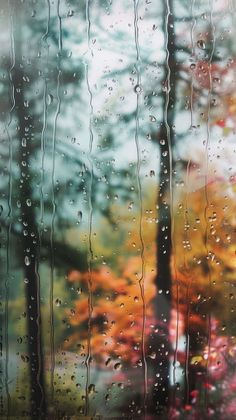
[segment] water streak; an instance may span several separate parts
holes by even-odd
[[[186,336],[185,359],[185,386],[186,404],[190,403],[189,402],[189,389],[190,391],[189,382],[189,357],[190,337],[189,333],[190,319],[190,282],[191,280],[189,271],[186,260],[186,252],[185,250],[184,257],[184,262],[185,272],[188,277],[186,297],[187,306],[186,321]],[[187,242],[189,237],[188,232],[187,226],[189,225],[188,210],[188,192],[187,190],[186,195],[184,211],[184,219],[185,241]],[[186,170],[186,181],[185,183],[186,187],[188,186],[190,166],[191,164],[191,160],[189,159]]]
[[[184,255],[184,261],[186,272],[188,276],[187,290],[186,297],[187,306],[186,321],[186,335],[185,358],[185,392],[186,404],[190,403],[189,402],[189,389],[190,391],[189,382],[189,354],[190,338],[189,334],[190,314],[190,295],[189,297],[190,289],[190,274],[186,262],[186,252]],[[196,19],[194,15],[195,0],[191,0],[191,26],[190,30],[191,50],[191,57],[195,59],[194,34],[196,23]],[[190,129],[193,130],[194,126],[193,116],[194,106],[193,100],[194,98],[194,75],[192,71],[191,75],[190,96]],[[185,211],[184,218],[185,226],[188,226],[189,222],[188,217],[188,190],[186,193],[185,207]],[[189,159],[186,170],[186,182],[185,184],[187,189],[188,183],[190,166],[192,161]],[[189,240],[188,231],[186,228],[185,239],[186,243]]]
[[[141,261],[141,275],[139,279],[140,292],[142,301],[142,334],[141,338],[142,358],[143,365],[144,371],[144,390],[143,401],[144,419],[146,415],[146,403],[148,390],[147,381],[147,365],[145,347],[145,336],[146,314],[145,289],[144,291],[145,283],[145,259],[144,254],[143,225],[143,210],[142,191],[140,175],[141,163],[140,155],[139,136],[139,118],[140,106],[139,102],[140,100],[139,91],[137,91],[136,102],[135,129],[135,141],[137,158],[136,173],[138,190],[139,206],[139,235],[141,247],[140,251]],[[135,38],[136,58],[136,62],[135,67],[137,75],[137,86],[141,86],[140,61],[139,33],[138,22],[138,14],[139,0],[134,0],[134,28]]]
[[[43,189],[44,185],[44,176],[45,168],[44,170],[45,160],[45,134],[47,126],[47,81],[45,76],[44,81],[43,104],[43,123],[40,142],[41,161],[41,165],[40,194],[40,215],[38,231],[38,255],[36,259],[35,272],[36,272],[37,286],[38,293],[37,296],[37,306],[38,320],[37,318],[38,332],[37,342],[38,346],[38,354],[42,354],[41,347],[42,343],[41,342],[42,340],[40,336],[41,331],[40,324],[40,286],[41,282],[39,269],[41,253],[42,243],[42,239],[44,220],[44,193]],[[42,41],[46,44],[47,53],[47,57],[46,62],[48,66],[49,54],[49,46],[47,42],[47,38],[49,33],[50,19],[50,4],[49,0],[46,0],[48,14],[46,30],[42,37]],[[42,371],[44,364],[40,357],[38,369],[37,376],[38,387],[40,388],[42,397],[40,407],[40,412],[42,411],[42,407],[45,400],[44,390],[41,384],[41,380],[40,376],[44,374]]]
[[[195,0],[192,0],[191,3],[191,17],[192,21],[190,33],[191,45],[192,52],[191,53],[192,58],[196,57],[195,56],[194,39],[194,31],[196,24],[196,18],[194,18],[194,12]],[[191,78],[191,82],[190,105],[191,121],[191,125],[190,126],[192,130],[194,124],[193,121],[193,105],[194,87],[193,82],[194,80],[193,73],[192,71]]]
[[[59,44],[58,49],[59,47],[59,53],[61,52],[62,48],[62,22],[60,14],[60,0],[58,0],[57,3],[57,14],[59,35]]]
[[[212,36],[212,47],[209,59],[208,73],[209,77],[209,86],[207,102],[208,103],[207,112],[207,119],[206,126],[207,136],[205,149],[206,157],[206,162],[205,185],[204,189],[205,193],[205,203],[206,203],[204,212],[205,226],[206,226],[205,231],[205,239],[206,259],[209,255],[208,242],[208,226],[207,213],[209,208],[208,185],[208,180],[209,158],[208,153],[210,142],[211,134],[210,125],[211,103],[213,85],[212,82],[212,64],[216,41],[215,36],[215,27],[213,23],[213,5],[212,0],[209,0],[210,18],[210,25]],[[208,356],[206,364],[206,370],[208,376],[208,368],[210,355],[211,339],[211,313],[209,313],[208,320]],[[209,291],[211,296],[212,287],[211,274],[211,268],[209,262]],[[205,392],[206,402],[205,400],[207,406],[208,397],[207,392],[207,387]]]
[[[175,258],[175,251],[174,232],[175,230],[174,225],[173,192],[173,182],[172,177],[173,169],[172,144],[171,133],[171,129],[169,124],[168,115],[170,107],[170,100],[171,82],[170,84],[171,76],[170,59],[169,42],[170,30],[174,31],[174,26],[172,21],[172,28],[170,24],[171,13],[169,0],[166,0],[166,7],[165,30],[166,35],[165,40],[166,62],[167,75],[166,84],[166,94],[164,110],[164,122],[166,130],[167,136],[167,141],[169,161],[169,182],[170,204],[171,230],[170,234],[171,236],[171,246],[173,251],[174,259],[174,275],[176,280],[177,274]],[[176,281],[177,293],[177,306],[176,329],[176,345],[174,353],[173,370],[173,379],[174,385],[176,382],[176,366],[178,346],[178,330],[179,318],[178,303],[179,297],[178,282]],[[174,60],[173,56],[171,59]]]
[[[88,254],[87,258],[88,270],[88,324],[87,332],[88,334],[87,343],[87,354],[85,362],[86,368],[86,379],[85,390],[86,396],[85,415],[89,415],[89,396],[90,376],[91,350],[91,343],[92,329],[91,325],[93,310],[92,281],[93,283],[92,274],[92,266],[93,254],[92,239],[93,217],[92,191],[93,187],[93,163],[92,156],[94,136],[92,127],[93,121],[93,97],[91,88],[89,80],[89,71],[88,64],[86,61],[84,64],[85,68],[85,72],[87,89],[89,97],[89,105],[90,109],[89,120],[89,142],[88,157],[90,177],[88,198],[89,204],[88,231]],[[91,36],[90,31],[91,27],[90,14],[90,1],[88,0],[86,2],[86,11],[87,33],[87,48],[88,46],[87,54],[90,50],[91,57],[93,55],[90,46],[90,38]]]
[[[15,105],[15,86],[14,86],[12,73],[14,69],[15,65],[15,48],[14,39],[13,20],[12,11],[10,6],[10,2],[8,1],[9,10],[10,16],[10,44],[11,42],[10,54],[11,64],[8,72],[9,76],[9,80],[11,88],[10,96],[11,100],[11,108],[9,112],[9,119],[7,124],[5,127],[8,139],[9,145],[9,169],[8,192],[8,203],[7,226],[7,244],[6,267],[5,296],[5,342],[6,352],[5,375],[5,385],[7,400],[7,419],[10,414],[10,407],[11,399],[9,391],[8,383],[9,379],[9,351],[8,328],[8,322],[9,308],[8,309],[9,294],[10,263],[11,256],[10,247],[10,243],[12,224],[12,167],[13,157],[12,142],[12,138],[10,134],[10,128],[12,121],[12,115],[14,111]]]
[[[54,398],[54,381],[55,359],[54,332],[54,301],[53,303],[54,295],[54,268],[55,264],[54,259],[54,225],[56,213],[55,188],[55,155],[56,143],[57,127],[57,123],[60,112],[61,103],[60,92],[60,81],[61,75],[60,64],[59,60],[57,80],[57,91],[56,95],[57,99],[57,107],[54,119],[53,131],[52,150],[52,174],[51,178],[52,196],[52,208],[51,231],[50,239],[51,249],[51,264],[50,287],[50,327],[51,325],[50,334],[51,360],[51,371],[50,380],[52,399],[52,403]]]

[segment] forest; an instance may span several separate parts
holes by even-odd
[[[0,364],[1,380],[0,418],[5,419],[88,419],[193,420],[197,419],[232,420],[236,417],[236,172],[236,0],[164,0],[160,3],[149,0],[1,0],[0,107],[0,310],[1,328]]]

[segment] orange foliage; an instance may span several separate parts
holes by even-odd
[[[172,311],[169,329],[171,345],[175,347],[176,335],[178,329],[178,338],[184,335],[191,336],[189,353],[191,358],[198,353],[208,333],[209,313],[215,308],[214,298],[221,289],[225,279],[222,274],[224,267],[234,268],[236,263],[235,250],[231,243],[235,234],[231,232],[231,240],[229,235],[235,215],[235,205],[232,200],[224,198],[226,189],[221,180],[207,185],[207,204],[206,200],[206,189],[202,188],[183,197],[182,206],[176,205],[176,209],[173,239],[174,243],[172,261]],[[120,359],[126,363],[135,363],[141,358],[142,340],[142,330],[144,334],[144,342],[148,344],[148,339],[156,323],[152,303],[157,291],[154,282],[156,273],[153,268],[155,264],[155,246],[154,241],[145,255],[144,277],[142,280],[142,262],[140,256],[133,256],[128,259],[120,258],[120,265],[115,273],[106,265],[88,272],[83,273],[73,270],[68,274],[68,281],[76,283],[81,288],[82,292],[74,304],[74,308],[67,313],[72,329],[72,333],[65,345],[71,347],[79,343],[83,345],[83,353],[87,353],[89,336],[92,357],[104,363],[109,359]],[[145,325],[143,331],[143,321],[144,309],[146,318]],[[142,286],[144,294],[145,303],[142,299]],[[91,316],[89,321],[89,311]]]
[[[155,273],[149,272],[145,275],[144,279],[140,279],[140,274],[137,274],[137,268],[140,268],[140,258],[132,257],[125,265],[121,276],[117,276],[107,267],[102,267],[89,273],[78,273],[76,276],[73,270],[68,276],[69,281],[79,282],[83,292],[80,297],[76,302],[73,310],[67,313],[72,327],[77,327],[75,331],[66,343],[67,348],[78,342],[83,345],[83,353],[88,347],[88,329],[90,324],[90,345],[93,356],[99,361],[105,362],[109,357],[122,359],[123,362],[134,362],[141,358],[141,350],[143,323],[144,305],[141,293],[141,282],[144,288],[146,324],[144,330],[144,335],[150,334],[153,321],[153,312],[151,302],[155,295],[154,277]],[[89,320],[89,294],[91,294],[92,309],[90,323]]]

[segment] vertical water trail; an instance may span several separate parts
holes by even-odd
[[[92,156],[94,136],[93,131],[92,125],[93,121],[93,97],[91,87],[90,88],[88,63],[86,61],[84,64],[85,68],[85,72],[87,89],[89,97],[89,105],[90,109],[89,120],[89,141],[88,158],[90,175],[89,192],[88,196],[89,198],[89,207],[88,230],[88,254],[87,258],[88,270],[88,329],[87,350],[87,354],[85,362],[86,368],[86,379],[85,390],[86,396],[85,415],[87,416],[89,413],[89,394],[90,376],[91,350],[91,333],[92,335],[91,325],[93,310],[92,282],[92,262],[93,258],[92,237],[93,213],[92,195],[93,181],[93,161]],[[87,53],[90,52],[91,56],[93,55],[90,46],[90,31],[91,27],[90,14],[90,0],[86,0],[86,12],[87,34]]]
[[[8,329],[8,320],[9,310],[8,306],[9,294],[10,263],[11,254],[10,251],[10,242],[12,223],[12,165],[13,157],[12,142],[12,138],[10,134],[10,128],[12,120],[12,113],[14,112],[15,104],[15,89],[12,76],[12,72],[15,66],[15,57],[14,36],[12,11],[10,6],[10,2],[8,0],[8,4],[10,16],[10,42],[11,46],[10,53],[11,64],[9,70],[9,79],[11,90],[10,94],[11,100],[11,108],[9,112],[9,119],[7,124],[5,127],[9,143],[9,169],[8,192],[8,203],[7,226],[7,240],[6,269],[5,292],[5,344],[6,352],[5,375],[5,385],[7,400],[7,419],[10,414],[10,407],[11,399],[9,391],[8,383],[9,377],[9,352]]]
[[[189,402],[189,353],[190,337],[189,333],[190,311],[190,295],[189,297],[190,281],[191,281],[189,269],[187,265],[186,258],[186,251],[184,254],[184,263],[185,271],[188,276],[187,290],[186,295],[187,308],[186,315],[186,336],[185,359],[185,386],[186,404],[190,403]],[[188,240],[188,236],[189,238],[187,227],[189,225],[188,212],[188,190],[186,193],[185,205],[184,222],[184,228],[186,232],[185,237],[186,243]],[[186,187],[188,186],[189,174],[191,162],[191,159],[189,159],[187,164],[186,173],[186,179],[185,183]]]
[[[171,76],[171,70],[169,62],[170,61],[169,42],[169,31],[174,29],[169,27],[169,22],[171,15],[169,0],[166,0],[165,37],[166,64],[167,73],[166,86],[166,97],[164,109],[164,122],[166,130],[167,136],[167,141],[169,160],[169,183],[170,205],[171,229],[170,236],[171,234],[171,244],[174,260],[174,273],[175,281],[177,278],[177,273],[176,266],[175,253],[174,230],[175,230],[174,223],[173,195],[173,182],[172,178],[173,170],[173,164],[172,150],[171,146],[172,144],[171,133],[171,129],[169,124],[168,115],[170,107],[170,96],[171,86],[170,82]],[[178,346],[178,335],[179,313],[178,309],[179,293],[179,288],[177,280],[176,282],[177,294],[176,329],[176,343],[174,355],[173,368],[173,383],[176,384],[176,366]]]
[[[59,55],[62,50],[62,23],[60,13],[60,0],[58,0],[57,3],[57,15],[58,23],[59,39]]]
[[[37,298],[37,314],[38,312],[37,323],[38,328],[37,337],[37,350],[39,355],[43,354],[42,353],[41,348],[41,338],[40,321],[41,323],[40,316],[40,284],[39,263],[39,253],[40,249],[39,248],[38,254],[35,261],[35,272],[37,281],[36,286],[38,291]],[[41,392],[41,400],[39,410],[40,413],[42,413],[42,408],[45,397],[44,392],[43,386],[42,386],[40,378],[43,367],[43,362],[41,357],[39,357],[38,369],[37,376],[36,374],[38,386]]]
[[[186,252],[184,255],[184,262],[186,273],[188,276],[187,290],[186,297],[187,306],[186,317],[186,335],[185,358],[185,386],[186,404],[190,403],[189,402],[189,349],[190,341],[189,332],[190,310],[190,298],[189,294],[190,284],[190,274],[186,262]],[[195,0],[191,0],[191,26],[190,30],[191,50],[191,58],[195,59],[194,36],[194,31],[196,24],[196,19],[194,15]],[[193,114],[194,108],[193,100],[194,94],[194,81],[193,72],[191,72],[190,101],[190,127],[191,133],[194,128]],[[186,227],[189,224],[188,219],[188,191],[186,191],[185,210],[184,219],[184,223]],[[186,180],[185,184],[187,189],[188,184],[190,164],[191,164],[191,160],[189,159],[187,164],[186,173]],[[186,230],[186,241],[188,241],[188,230]]]
[[[205,203],[206,203],[204,212],[205,226],[206,226],[205,231],[205,240],[206,258],[210,257],[209,256],[208,241],[208,225],[207,214],[209,206],[208,187],[207,188],[208,182],[208,170],[209,168],[208,153],[210,142],[211,133],[210,126],[211,102],[212,91],[213,87],[212,82],[212,62],[215,49],[215,45],[216,41],[215,36],[215,27],[213,21],[213,5],[212,0],[209,0],[210,18],[210,23],[212,38],[212,47],[209,59],[208,73],[209,75],[209,88],[207,102],[207,122],[206,126],[207,134],[205,151],[206,153],[206,163],[205,186],[204,188],[205,192]],[[211,343],[211,313],[209,313],[208,320],[208,356],[206,364],[206,373],[208,376],[208,369],[210,353]],[[210,295],[212,290],[211,273],[211,268],[209,262],[209,287]],[[207,389],[206,387],[205,395],[206,409],[207,407]]]
[[[89,133],[90,137],[89,146],[89,158],[88,156],[90,173],[89,198],[89,211],[88,234],[88,256],[87,260],[88,266],[88,294],[89,292],[88,301],[88,330],[87,351],[87,355],[85,363],[87,372],[86,379],[86,407],[85,414],[88,415],[89,409],[89,396],[90,374],[91,352],[91,324],[93,309],[92,284],[92,262],[93,258],[92,237],[93,210],[92,199],[93,177],[92,146],[93,148],[93,137],[92,122],[93,116],[92,93],[89,82],[88,67],[86,63],[86,79],[87,87],[90,99],[89,103],[90,105]]]
[[[45,75],[44,81],[43,104],[43,123],[40,142],[41,161],[41,165],[40,194],[40,215],[38,231],[38,254],[35,267],[37,282],[37,286],[38,292],[37,299],[38,311],[37,309],[38,317],[37,321],[38,327],[38,335],[37,340],[38,350],[38,354],[43,354],[40,347],[42,344],[42,339],[40,336],[41,331],[40,324],[40,298],[41,282],[39,269],[41,253],[41,246],[44,221],[44,193],[43,189],[44,185],[44,178],[45,144],[45,134],[47,126],[47,81]],[[39,357],[39,364],[38,368],[37,377],[38,387],[40,388],[42,397],[41,399],[40,412],[42,412],[42,408],[45,398],[44,391],[42,386],[40,376],[45,373],[42,372],[43,368],[43,361]],[[45,42],[47,51],[47,58],[46,62],[48,66],[49,52],[49,47],[47,42],[47,38],[49,33],[50,15],[50,5],[49,0],[46,0],[48,14],[46,31],[42,37],[42,42]]]
[[[44,84],[43,107],[43,125],[41,135],[41,145],[40,149],[41,155],[41,166],[40,171],[41,169],[40,192],[40,224],[41,226],[39,234],[40,238],[40,246],[41,244],[41,237],[44,220],[44,194],[43,190],[44,184],[44,176],[45,170],[44,166],[45,160],[45,135],[47,127],[47,94],[48,92],[47,79],[45,75],[44,80]],[[50,22],[50,1],[46,0],[48,10],[47,25],[46,30],[42,38],[42,42],[44,42],[47,50],[46,66],[48,66],[49,56],[49,46],[47,40],[49,34]]]
[[[46,78],[45,79],[44,84],[43,105],[43,125],[41,135],[41,166],[40,171],[41,169],[40,192],[40,240],[41,238],[43,225],[44,223],[44,190],[43,186],[44,188],[45,159],[45,134],[47,127],[47,92],[48,90]],[[40,242],[41,244],[41,239]]]
[[[59,12],[60,8],[60,0],[57,0],[57,16],[59,24],[59,43],[58,50],[59,48],[58,57],[59,57],[58,62],[57,88],[56,92],[57,102],[57,107],[54,119],[53,129],[52,148],[52,174],[51,178],[52,196],[52,208],[51,231],[50,239],[51,247],[51,265],[50,288],[50,340],[51,362],[51,369],[50,380],[51,390],[52,404],[54,399],[54,381],[55,359],[54,332],[54,305],[53,301],[54,297],[54,265],[55,267],[54,258],[54,225],[56,213],[55,189],[55,160],[56,146],[57,124],[58,119],[60,112],[61,103],[60,90],[60,82],[61,74],[60,63],[62,42],[61,21]]]
[[[194,18],[194,14],[195,0],[191,0],[191,23],[192,21],[190,33],[191,45],[191,56],[192,58],[195,57],[194,38],[194,31],[196,24],[196,18]],[[190,128],[193,129],[193,101],[194,89],[193,82],[194,80],[193,73],[192,71],[191,78],[191,84],[190,103],[191,122]]]
[[[144,372],[144,388],[143,401],[144,419],[146,415],[146,403],[148,390],[147,383],[147,365],[145,347],[145,336],[146,314],[146,308],[144,284],[145,280],[145,259],[144,254],[143,225],[143,210],[142,191],[140,175],[141,163],[140,157],[139,136],[139,114],[140,108],[139,99],[139,95],[141,91],[140,57],[139,37],[138,18],[138,14],[139,0],[134,0],[134,32],[135,38],[136,58],[136,62],[135,67],[137,76],[136,95],[136,105],[135,128],[135,140],[137,159],[136,171],[138,191],[139,205],[139,235],[141,248],[140,252],[141,260],[141,275],[139,281],[140,291],[142,302],[142,333],[141,340],[142,356],[142,360]]]

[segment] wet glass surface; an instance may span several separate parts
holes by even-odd
[[[95,0],[2,0],[0,4],[1,45],[0,60],[0,195],[1,345],[0,349],[1,387],[0,418],[85,419],[93,418],[112,419],[232,419],[236,417],[236,332],[235,301],[236,261],[236,187],[235,147],[236,123],[236,46],[235,42],[236,4],[234,0],[165,0],[161,2],[134,0],[127,1]]]

